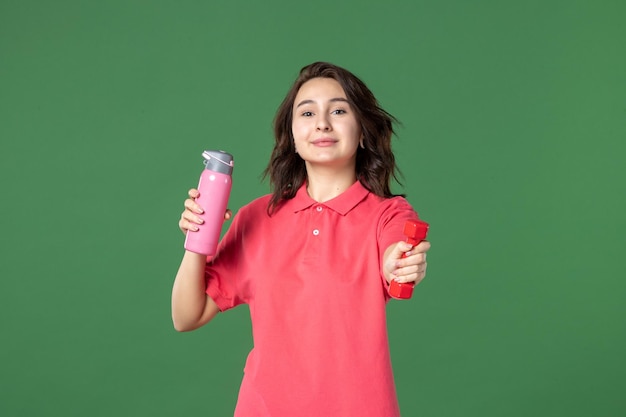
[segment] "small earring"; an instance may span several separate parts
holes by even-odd
[[[364,139],[362,137],[360,140],[360,147],[363,149],[365,149],[364,143]]]

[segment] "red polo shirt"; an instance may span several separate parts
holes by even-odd
[[[416,218],[416,214],[403,197],[383,199],[369,192],[358,181],[343,194],[325,203],[318,203],[309,197],[304,186],[272,216],[267,215],[268,195],[255,200],[240,209],[220,244],[218,252],[206,267],[207,293],[223,311],[243,303],[248,304],[251,316],[254,346],[248,357],[235,413],[236,417],[318,417],[351,416],[394,417],[399,415],[388,345],[385,310],[388,297],[382,270],[382,256],[388,246],[403,239],[404,220]]]

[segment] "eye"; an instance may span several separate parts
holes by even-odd
[[[301,113],[302,116],[306,117],[310,117],[314,114],[313,113],[309,111],[305,111]]]
[[[339,115],[340,114],[346,114],[347,112],[343,109],[337,109],[333,111],[332,110],[331,114]]]

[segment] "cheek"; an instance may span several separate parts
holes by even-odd
[[[306,131],[306,126],[302,123],[294,122],[291,129],[293,138],[297,141],[298,140],[304,136]]]
[[[345,133],[346,131],[346,136],[349,136],[354,141],[358,144],[360,140],[362,135],[359,126],[356,126],[352,124],[348,126],[346,126]]]
[[[342,123],[342,128],[344,132],[347,136],[360,138],[361,136],[361,127],[359,123],[354,119],[345,119],[343,125]]]

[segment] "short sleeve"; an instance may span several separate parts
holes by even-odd
[[[247,302],[249,295],[249,276],[245,262],[245,257],[240,255],[244,253],[242,242],[244,241],[243,236],[244,226],[248,212],[244,206],[234,217],[231,225],[219,243],[216,254],[211,258],[207,258],[207,263],[205,269],[206,292],[216,303],[222,312]]]

